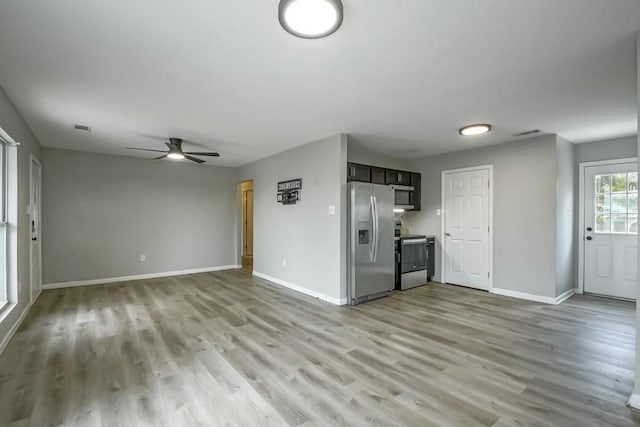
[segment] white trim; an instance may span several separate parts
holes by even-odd
[[[0,343],[0,356],[2,354],[18,329],[24,320],[29,311],[33,304],[34,303],[29,303],[25,308],[17,320],[14,324],[9,330],[4,338]],[[12,310],[16,305],[14,307],[10,307],[5,314],[8,315]]]
[[[261,278],[274,283],[293,290],[325,301],[329,302],[335,305],[345,305],[349,302],[347,298],[337,298],[333,297],[317,292],[308,289],[285,281],[253,270],[252,274],[257,277]]]
[[[29,215],[28,228],[31,230],[32,202],[31,198],[32,196],[31,192],[33,188],[32,178],[33,180],[33,167],[34,163],[39,167],[40,171],[38,187],[39,194],[38,209],[37,217],[39,222],[38,226],[39,228],[37,238],[40,239],[39,251],[40,267],[40,289],[37,295],[33,296],[33,267],[32,262],[33,258],[32,254],[33,250],[33,242],[31,239],[31,231],[29,233],[30,237],[29,244],[30,242],[29,251],[29,274],[30,284],[29,282],[30,300],[32,304],[35,301],[42,291],[42,213],[41,205],[42,201],[42,166],[40,161],[32,154],[30,154],[30,166],[29,170],[30,174],[29,185]]]
[[[579,201],[578,216],[578,233],[577,237],[578,249],[578,284],[577,293],[582,294],[584,293],[584,232],[585,225],[584,220],[584,214],[585,202],[584,197],[586,168],[589,167],[613,165],[638,162],[638,157],[628,158],[582,162],[579,163],[579,192],[578,197]]]
[[[640,409],[640,394],[632,394],[629,399],[627,403],[630,407],[637,409]]]
[[[509,290],[507,289],[493,288],[490,292],[494,294],[527,300],[553,305],[557,305],[563,302],[572,296],[576,293],[576,289],[571,289],[556,297],[555,298],[542,296],[521,292]]]
[[[241,268],[241,265],[227,265],[223,266],[219,266],[186,270],[145,274],[98,279],[62,282],[46,284],[42,286],[43,290],[95,285],[149,279],[184,275],[235,269]]]
[[[445,184],[445,175],[453,173],[467,172],[479,170],[488,170],[489,178],[489,225],[488,248],[488,273],[489,271],[488,289],[490,293],[493,288],[493,230],[494,232],[493,219],[494,214],[493,207],[494,194],[493,192],[494,184],[493,175],[494,166],[491,164],[472,167],[446,170],[441,171],[441,234],[440,238],[441,246],[441,260],[440,281],[446,284],[446,280],[445,227],[445,219],[446,215],[445,202],[446,189]]]
[[[0,140],[1,140],[10,145],[15,147],[19,145],[19,143],[14,140],[5,130],[0,127]]]
[[[573,288],[556,297],[553,304],[556,305],[560,304],[571,297],[572,296],[576,294],[576,290],[577,289]]]

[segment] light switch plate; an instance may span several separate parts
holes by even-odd
[[[436,211],[436,215],[439,216],[441,215],[441,209],[437,209]]]
[[[328,207],[328,214],[331,215],[335,215],[335,206],[331,205],[329,206]]]

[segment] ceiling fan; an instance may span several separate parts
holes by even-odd
[[[205,156],[220,157],[219,153],[215,152],[184,152],[182,149],[182,144],[183,140],[180,138],[173,138],[172,136],[166,144],[169,150],[168,151],[149,149],[130,147],[126,147],[127,149],[134,150],[155,152],[164,153],[163,155],[152,159],[155,160],[166,158],[174,160],[186,159],[200,164],[206,161],[192,156]]]

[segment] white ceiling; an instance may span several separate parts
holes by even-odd
[[[163,148],[161,137],[176,136],[201,143],[185,148],[220,150],[222,158],[209,163],[235,166],[337,133],[348,133],[375,151],[405,158],[448,152],[511,140],[514,133],[535,129],[558,134],[575,143],[630,135],[636,132],[635,34],[640,28],[640,0],[453,0],[344,0],[345,16],[343,27],[331,37],[318,40],[297,39],[280,28],[277,17],[278,0],[135,0],[86,1],[13,0],[0,2],[0,83],[44,146],[126,155],[150,156],[125,150],[126,146]],[[494,133],[473,139],[459,137],[456,129],[471,122],[493,123]],[[94,130],[89,134],[72,130],[73,123],[89,124]]]

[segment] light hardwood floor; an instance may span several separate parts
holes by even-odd
[[[447,285],[431,284],[352,308],[332,306],[251,277],[239,270],[44,292],[0,359],[0,425],[141,426],[145,425],[332,426],[347,425],[424,426],[620,426],[640,424],[640,415],[624,405],[633,387],[634,304],[576,295],[558,307],[538,304]]]

